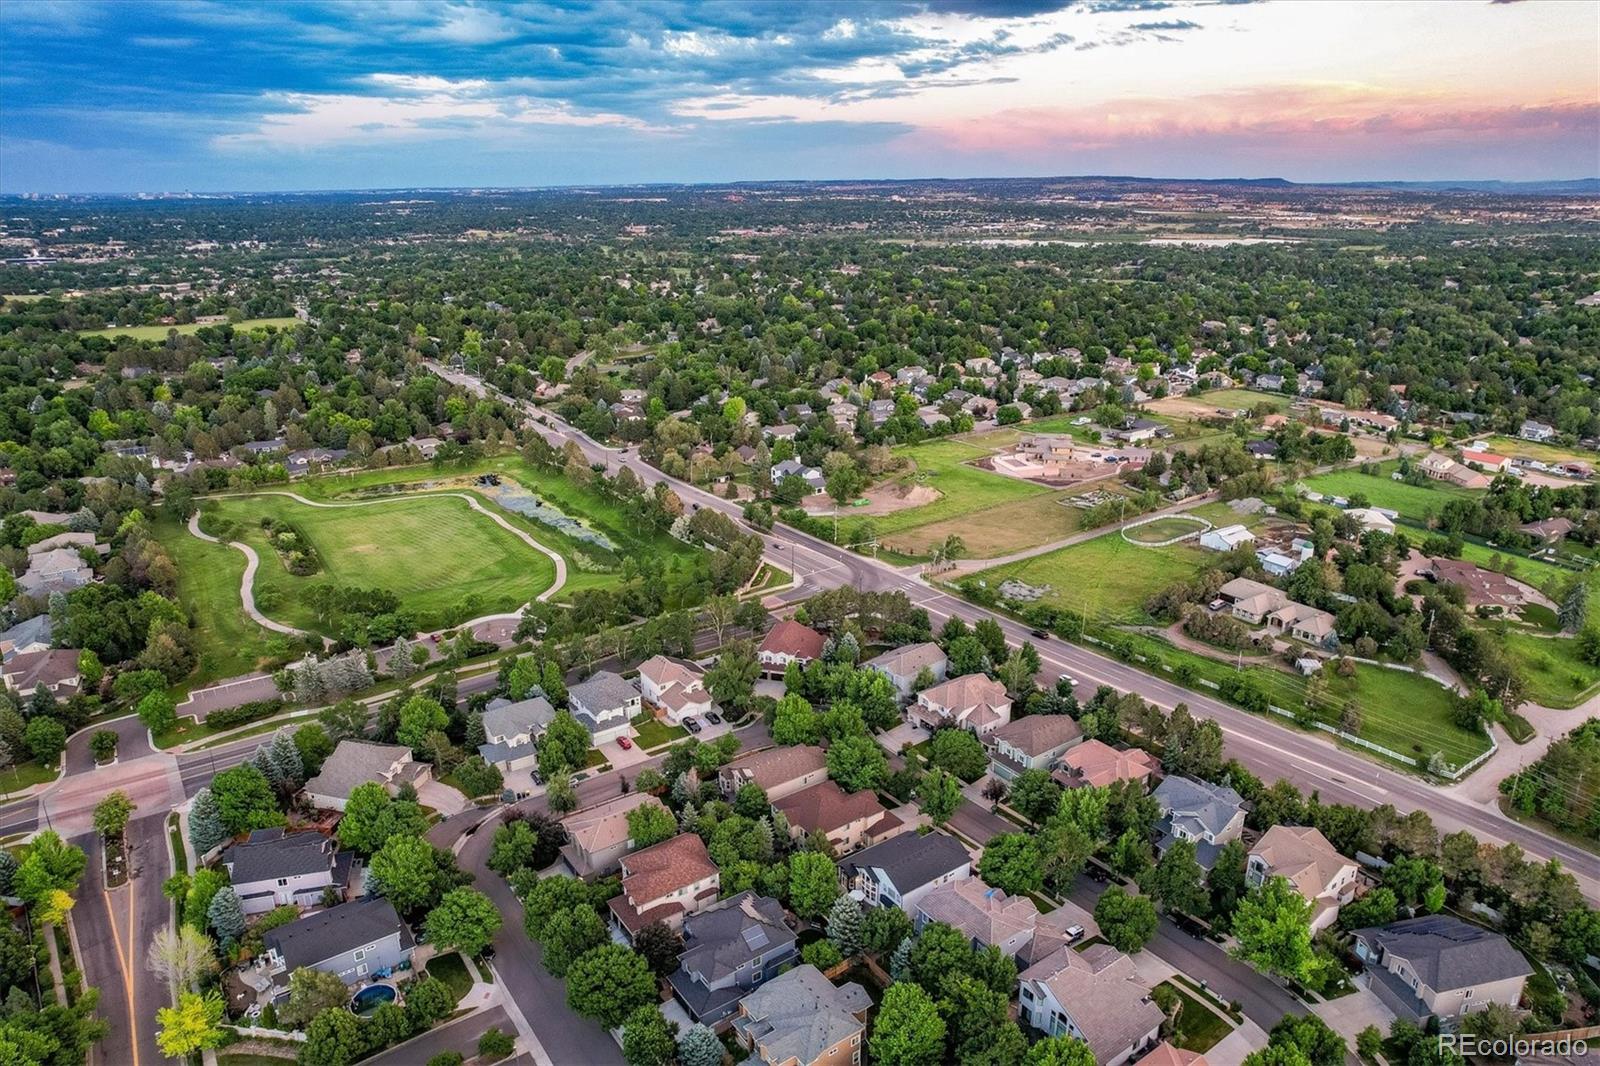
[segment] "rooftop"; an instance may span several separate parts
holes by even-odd
[[[946,661],[946,655],[936,643],[922,642],[890,650],[864,663],[865,667],[876,668],[897,676],[915,678],[923,668],[931,668]]]
[[[759,650],[766,653],[787,655],[795,658],[808,659],[821,658],[825,639],[818,631],[794,621],[786,619],[777,623],[763,638]]]
[[[831,779],[818,784],[801,790],[773,803],[773,807],[784,815],[792,826],[796,826],[807,832],[821,831],[826,834],[863,819],[876,819],[886,811],[871,790],[849,793]]]
[[[974,877],[939,886],[927,894],[918,905],[918,909],[931,920],[949,924],[967,936],[987,944],[1000,944],[1022,932],[1033,930],[1039,918],[1038,907],[1027,896],[1010,896]]]
[[[602,671],[597,672],[587,679],[569,687],[569,703],[600,711],[621,708],[640,695],[634,683],[611,671]]]
[[[971,855],[959,841],[945,833],[936,831],[925,834],[906,832],[856,853],[841,863],[841,869],[847,873],[875,868],[881,869],[902,895],[971,862]]]
[[[230,880],[235,885],[323,872],[331,869],[336,848],[332,839],[318,832],[285,833],[281,828],[256,830],[243,842],[229,845],[221,852],[221,862],[229,868]]]
[[[1030,757],[1035,757],[1065,745],[1082,736],[1082,729],[1075,720],[1064,714],[1034,714],[1010,722],[994,731],[989,737],[995,741],[1003,741]]]
[[[1108,944],[1095,944],[1080,952],[1066,946],[1023,971],[1021,979],[1044,985],[1071,1016],[1099,1063],[1113,1060],[1161,1025],[1165,1015],[1149,998],[1150,988],[1140,977],[1131,959]]]
[[[773,787],[825,769],[825,753],[820,747],[811,745],[773,747],[743,755],[722,767],[721,772],[734,779],[745,775],[764,790],[770,791]]]
[[[855,982],[836,987],[813,966],[801,964],[746,995],[734,1027],[756,1043],[768,1063],[794,1062],[811,1064],[827,1050],[866,1028],[857,1015],[871,1007],[870,996]]]
[[[1370,927],[1356,931],[1358,936],[1381,947],[1385,954],[1406,960],[1419,979],[1436,993],[1474,987],[1481,984],[1531,975],[1532,967],[1504,936],[1449,915],[1436,914],[1398,921],[1382,927]]]
[[[288,971],[315,964],[381,939],[398,931],[402,946],[412,946],[412,935],[387,899],[370,897],[320,911],[268,932],[263,939],[265,947],[278,953]]]
[[[538,733],[548,726],[557,711],[543,695],[486,709],[481,715],[486,735],[491,737]]]
[[[412,757],[411,749],[403,745],[381,744],[347,739],[340,741],[334,751],[324,762],[319,774],[306,782],[304,789],[307,793],[338,798],[347,798],[357,785],[384,779],[396,762],[409,762]]]

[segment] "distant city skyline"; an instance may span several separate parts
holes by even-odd
[[[1104,174],[1176,178],[1279,177],[1301,182],[1578,179],[1600,175],[1600,8],[1592,3],[1226,3],[1183,0],[930,0],[924,3],[689,4],[673,0],[571,4],[130,2],[15,0],[0,7],[0,192],[264,191]]]

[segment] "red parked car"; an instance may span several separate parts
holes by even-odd
[[[618,745],[623,749],[631,749],[633,745],[630,739],[626,737],[620,737],[618,740]]]

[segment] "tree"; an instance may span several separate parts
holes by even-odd
[[[301,1046],[297,1056],[298,1066],[350,1066],[368,1050],[361,1021],[342,1004],[326,1009],[314,1017],[306,1028],[306,1040]]]
[[[1344,1039],[1321,1018],[1314,1014],[1305,1016],[1287,1015],[1272,1028],[1269,1035],[1269,1048],[1295,1049],[1302,1053],[1311,1066],[1342,1066],[1347,1056],[1347,1047]]]
[[[221,824],[229,836],[282,824],[284,818],[277,808],[277,798],[268,780],[255,766],[247,764],[226,770],[216,776],[211,783],[211,792],[217,802]]]
[[[447,729],[450,723],[449,715],[437,701],[421,695],[416,695],[406,700],[399,711],[399,727],[396,735],[399,743],[414,749],[422,748],[429,733]]]
[[[749,641],[740,640],[729,643],[706,673],[705,682],[707,690],[719,704],[742,711],[749,706],[754,694],[754,686],[760,675],[760,668],[754,647]]]
[[[531,940],[542,941],[546,924],[555,913],[565,908],[580,905],[593,905],[594,901],[590,886],[578,879],[562,875],[553,875],[538,879],[529,886],[523,895],[524,929]]]
[[[435,855],[436,848],[422,837],[393,836],[370,858],[368,876],[375,885],[375,890],[386,898],[402,913],[413,913],[435,906],[444,892],[439,861]]]
[[[1204,872],[1197,860],[1195,844],[1191,841],[1177,840],[1167,847],[1154,867],[1147,871],[1140,883],[1141,890],[1167,911],[1199,916],[1204,915],[1209,899],[1203,884]]]
[[[1014,1066],[1025,1051],[1027,1044],[1016,1024],[1008,1015],[1009,997],[1006,992],[990,988],[982,982],[964,974],[957,974],[947,981],[937,1004],[940,1015],[945,1021],[949,1040],[948,1059],[960,1063],[1004,1064]]]
[[[1242,900],[1234,916],[1231,929],[1238,943],[1231,953],[1263,971],[1309,985],[1313,983],[1317,961],[1313,953],[1310,923],[1311,906],[1284,877],[1274,876]]]
[[[546,802],[550,809],[557,814],[565,814],[575,809],[578,802],[576,791],[569,774],[563,771],[549,778],[546,787]]]
[[[102,837],[108,839],[119,838],[123,835],[132,813],[136,808],[125,792],[117,790],[109,794],[95,806],[93,814],[93,824]]]
[[[241,899],[231,886],[224,886],[213,896],[207,908],[207,925],[223,944],[234,944],[240,941],[245,934],[246,920]]]
[[[792,854],[788,860],[790,904],[795,913],[804,919],[814,919],[825,913],[839,894],[837,868],[833,860],[818,852],[803,851]]]
[[[636,1008],[656,1002],[656,981],[642,955],[615,944],[606,944],[593,949],[577,959],[567,971],[567,1004],[573,1010],[596,1021],[606,1028],[617,1028]]]
[[[495,766],[487,762],[481,755],[473,754],[464,760],[454,771],[454,780],[467,795],[478,797],[499,795],[504,786],[504,778],[502,772]]]
[[[316,775],[327,758],[334,751],[334,743],[322,724],[318,722],[309,722],[300,726],[293,734],[293,742],[301,759],[302,780]]]
[[[478,1055],[486,1062],[495,1062],[508,1056],[515,1050],[515,1037],[496,1027],[485,1031],[479,1038],[478,1047]]]
[[[87,858],[82,849],[63,841],[55,831],[47,829],[40,833],[26,847],[24,856],[13,878],[13,892],[30,906],[41,906],[50,892],[57,891],[71,892],[75,889],[87,864]]]
[[[188,821],[190,842],[198,855],[203,856],[222,843],[229,836],[222,823],[220,807],[211,789],[203,787],[195,795],[191,803]]]
[[[116,754],[118,735],[114,730],[98,730],[91,735],[90,743],[91,753],[97,763],[109,762]]]
[[[659,977],[666,977],[677,969],[684,946],[683,937],[662,922],[654,921],[644,927],[634,938],[634,948],[644,956],[652,971]]]
[[[733,804],[735,813],[750,819],[760,819],[766,817],[771,810],[771,805],[766,793],[758,783],[750,781],[740,786],[736,793]]]
[[[278,1011],[281,1020],[293,1026],[305,1026],[326,1010],[343,1010],[350,997],[349,990],[337,975],[301,966],[290,973],[289,995]]]
[[[943,826],[960,806],[963,799],[960,781],[953,775],[941,769],[926,775],[917,789],[921,809],[935,826]]]
[[[538,749],[538,766],[541,774],[549,780],[563,770],[580,770],[585,763],[591,740],[590,734],[569,712],[561,711],[556,714],[540,739]]]
[[[67,736],[65,726],[55,717],[38,716],[29,721],[24,732],[24,740],[29,753],[40,763],[48,767],[54,766],[57,760],[66,747]]]
[[[848,958],[860,953],[864,934],[864,916],[860,905],[850,895],[840,895],[829,909],[826,926],[828,939],[837,947],[841,956]]]
[[[923,989],[914,983],[900,982],[892,985],[884,995],[869,1044],[872,1060],[880,1066],[934,1066],[943,1060],[946,1026],[933,1001]]]
[[[153,691],[144,695],[136,705],[136,712],[141,721],[151,733],[158,735],[169,731],[176,727],[175,701],[163,691]]]
[[[646,802],[630,810],[626,817],[630,839],[634,848],[641,849],[668,839],[678,832],[677,821],[667,809],[655,802]]]
[[[974,781],[987,770],[988,759],[982,745],[974,735],[963,729],[947,728],[936,731],[932,739],[929,752],[932,765],[945,769],[966,781]]]
[[[671,1066],[676,1050],[677,1024],[668,1022],[657,1005],[647,1004],[638,1008],[629,1015],[623,1025],[622,1053],[626,1066]]]
[[[419,981],[415,981],[408,987],[405,1009],[415,1032],[427,1029],[452,1014],[457,1005],[457,997],[443,981],[430,975]]]
[[[852,792],[874,789],[882,785],[888,774],[887,756],[881,746],[872,737],[856,735],[843,738],[829,747],[825,757],[829,776],[847,791]]]
[[[382,784],[377,782],[364,782],[352,790],[337,830],[341,845],[368,856],[381,848],[386,840],[396,836],[421,837],[427,830],[427,818],[414,800],[392,798]]]
[[[1022,1066],[1095,1066],[1095,1058],[1088,1044],[1081,1040],[1067,1035],[1060,1035],[1041,1040],[1029,1048],[1022,1061]]]
[[[1016,776],[1011,785],[1009,805],[1034,823],[1042,823],[1056,811],[1062,791],[1052,778],[1048,771],[1041,769],[1026,769]]]
[[[795,693],[788,693],[778,700],[773,712],[771,732],[775,743],[788,746],[816,743],[820,736],[821,720],[807,700]]]
[[[318,715],[318,720],[330,740],[336,743],[344,739],[362,739],[366,737],[367,725],[370,713],[367,707],[352,699],[346,698],[322,710]]]
[[[146,958],[147,968],[167,985],[171,1000],[176,1003],[181,993],[191,989],[200,978],[216,966],[213,943],[209,937],[185,925],[169,925],[156,932],[148,946]]]
[[[574,961],[589,951],[608,942],[609,938],[605,924],[594,907],[588,904],[581,904],[556,911],[544,924],[542,938],[542,962],[549,973],[556,978],[563,978]]]
[[[502,925],[502,917],[493,902],[484,894],[468,887],[459,887],[447,891],[425,919],[425,928],[429,941],[441,949],[454,948],[468,956],[477,956],[489,944]]]
[[[1130,894],[1119,886],[1111,886],[1102,893],[1094,908],[1094,916],[1104,938],[1119,950],[1127,954],[1134,954],[1141,950],[1155,934],[1158,923],[1156,908],[1147,897]]]
[[[890,954],[912,934],[912,923],[899,907],[876,907],[866,913],[861,946],[867,951],[880,956]]]
[[[157,1042],[163,1054],[170,1058],[184,1059],[202,1050],[219,1047],[225,1037],[220,1025],[224,1011],[224,1005],[219,994],[215,992],[203,996],[193,992],[181,993],[176,1006],[157,1008]]]
[[[679,1066],[721,1066],[725,1052],[721,1042],[717,1037],[714,1031],[702,1024],[697,1024],[684,1031],[678,1038],[677,1047]]]
[[[1040,851],[1033,836],[1021,833],[1004,833],[991,838],[980,857],[979,870],[981,878],[990,885],[1014,895],[1038,891],[1043,887],[1044,866]]]

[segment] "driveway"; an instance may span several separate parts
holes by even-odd
[[[466,796],[454,787],[434,779],[430,779],[417,787],[418,798],[422,804],[437,811],[443,816],[447,817],[465,810],[471,805]]]
[[[877,735],[878,742],[892,756],[900,755],[904,744],[915,744],[927,739],[929,735],[919,727],[907,722],[902,721],[891,729]]]
[[[623,749],[617,741],[609,741],[599,750],[616,771],[628,769],[649,761],[652,757],[634,740],[629,748]]]
[[[503,1007],[497,1006],[465,1016],[454,1022],[440,1026],[364,1061],[371,1066],[416,1066],[443,1052],[457,1051],[469,1059],[476,1057],[478,1038],[492,1027],[516,1035],[516,1030]]]

